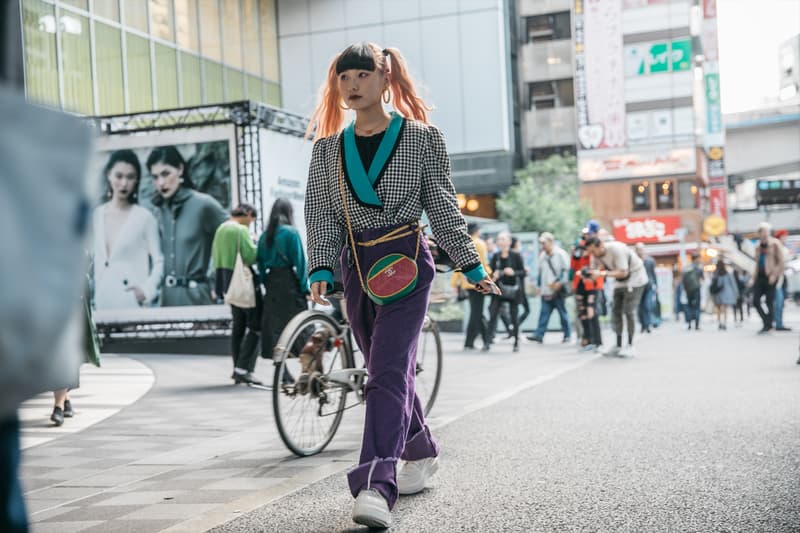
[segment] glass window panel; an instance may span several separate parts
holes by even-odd
[[[222,66],[218,63],[212,62],[207,60],[203,60],[204,76],[204,86],[206,91],[205,98],[205,104],[224,103],[224,84]]]
[[[633,211],[650,211],[650,187],[649,183],[645,181],[631,186],[632,190],[632,195]]]
[[[93,11],[95,15],[117,22],[119,22],[120,13],[119,8],[119,0],[94,0],[93,5]]]
[[[253,101],[262,102],[262,83],[261,79],[255,76],[250,75],[246,75],[246,79],[247,91],[246,98]]]
[[[698,188],[692,181],[680,181],[678,185],[678,198],[679,208],[684,209],[693,209],[699,207],[699,193]]]
[[[92,74],[89,23],[87,18],[65,10],[59,10],[59,15],[64,106],[65,109],[90,115],[94,114]]]
[[[178,107],[177,61],[175,49],[155,42],[154,46],[156,74],[157,104],[159,109],[170,109]]]
[[[656,183],[657,209],[674,209],[675,205],[674,198],[674,183],[670,181],[665,181]]]
[[[227,94],[226,99],[228,102],[244,100],[244,77],[242,72],[234,69],[226,69],[226,82]]]
[[[153,111],[152,86],[152,79],[149,41],[141,37],[128,33],[126,33],[127,86],[129,100],[130,112]]]
[[[148,32],[147,0],[124,0],[124,22],[126,26],[144,32]]]
[[[207,57],[219,61],[222,59],[221,48],[221,42],[219,12],[219,8],[217,0],[199,0],[200,12],[200,37],[202,54]]]
[[[199,53],[198,24],[198,13],[196,0],[175,0],[175,9],[177,40],[179,46]]]
[[[239,0],[222,0],[223,4],[223,58],[226,65],[240,69],[243,68],[241,37],[240,12],[239,8],[240,6]]]
[[[64,4],[69,5],[88,11],[88,0],[61,0],[61,3]]]
[[[161,39],[169,41],[173,41],[172,0],[150,0],[150,13],[151,31],[152,35]]]
[[[259,11],[261,22],[261,39],[262,73],[263,77],[276,82],[280,80],[278,56],[278,47],[275,0],[260,0]]]
[[[183,52],[181,52],[181,80],[182,106],[192,106],[202,104],[202,86],[200,61],[199,57]]]
[[[124,113],[124,85],[123,81],[121,35],[121,30],[95,21],[95,27],[94,31],[95,39],[96,68],[99,106],[99,110],[101,115]]]
[[[270,82],[265,82],[264,85],[265,103],[278,107],[282,106],[281,105],[280,87],[278,84]]]
[[[28,99],[34,102],[60,107],[60,103],[56,43],[56,21],[54,7],[37,0],[24,0],[21,5],[23,22],[25,63],[26,92]]]
[[[259,23],[256,0],[244,0],[243,6],[244,42],[244,58],[246,71],[257,76],[261,76],[260,40],[259,35]]]

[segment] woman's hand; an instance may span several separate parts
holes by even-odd
[[[128,291],[133,291],[136,299],[139,305],[145,304],[146,297],[142,289],[138,286],[133,286],[126,289]]]
[[[509,267],[505,267],[503,271],[504,275],[508,277],[512,277],[515,275],[515,271],[511,268]]]
[[[325,306],[331,306],[330,302],[325,298],[327,291],[327,282],[323,281],[319,281],[311,283],[311,291],[310,295],[311,301],[317,304]]]
[[[499,288],[489,276],[487,276],[475,285],[475,290],[482,294],[491,294],[500,295],[501,293]]]

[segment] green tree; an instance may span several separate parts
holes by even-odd
[[[577,176],[577,161],[575,156],[554,155],[544,160],[530,162],[527,167],[515,172],[516,182],[496,201],[500,218],[508,222],[513,232],[534,231],[540,232],[549,231],[566,247],[573,241],[592,214],[591,208],[588,203],[579,197],[579,180]]]

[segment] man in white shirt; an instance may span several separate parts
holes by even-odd
[[[635,314],[648,281],[648,277],[642,261],[632,250],[623,243],[614,241],[610,242],[603,242],[596,237],[587,239],[586,248],[592,255],[592,277],[605,276],[615,278],[612,309],[614,325],[616,336],[616,344],[606,349],[603,355],[629,357],[634,356],[633,339],[636,327]],[[622,348],[623,320],[623,313],[627,321],[628,335],[626,348]]]
[[[568,284],[569,262],[569,257],[563,249],[556,245],[554,236],[548,232],[543,232],[540,236],[539,240],[542,250],[539,258],[538,271],[539,269],[538,282],[539,294],[541,298],[541,309],[537,328],[535,332],[527,337],[531,341],[542,343],[553,310],[558,310],[563,334],[562,342],[569,342],[571,337],[569,318],[566,311],[565,303],[566,293],[564,289]]]

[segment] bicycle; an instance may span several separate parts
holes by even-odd
[[[340,424],[345,410],[361,405],[364,401],[365,385],[368,378],[366,368],[357,366],[355,357],[356,349],[349,324],[345,321],[340,322],[324,312],[309,309],[295,316],[284,329],[273,353],[274,374],[272,391],[274,416],[281,439],[292,452],[301,457],[314,455],[321,452],[331,442]],[[438,327],[434,320],[426,315],[418,344],[416,367],[416,390],[427,417],[436,399],[441,381],[442,347]],[[348,405],[347,398],[353,392],[357,401]]]

